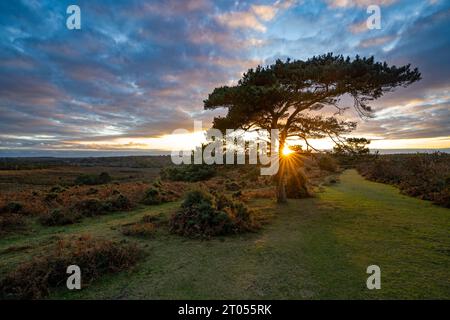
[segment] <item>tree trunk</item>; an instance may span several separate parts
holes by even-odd
[[[284,148],[284,140],[282,140],[281,142],[280,140],[279,157],[279,169],[277,183],[277,202],[280,203],[286,203],[287,201],[286,190],[285,186],[286,182],[285,171],[285,167],[283,158],[283,154],[282,152]]]
[[[287,201],[285,186],[285,178],[284,174],[280,175],[277,184],[277,202],[280,203],[286,203]]]

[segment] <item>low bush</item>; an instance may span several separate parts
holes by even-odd
[[[55,186],[50,189],[50,193],[60,193],[65,191],[66,189],[60,186]]]
[[[227,191],[239,191],[241,188],[241,186],[235,182],[230,182],[226,183],[225,187]]]
[[[61,209],[55,209],[39,217],[39,221],[42,225],[49,226],[61,226],[68,225],[76,223],[80,221],[82,217],[79,214]]]
[[[88,236],[84,236],[75,239],[67,240],[60,240],[57,244],[43,255],[22,264],[15,270],[8,274],[0,282],[0,299],[41,299],[48,295],[51,289],[65,285],[68,276],[66,272],[69,265],[76,265],[80,267],[82,272],[82,286],[88,285],[93,281],[105,274],[118,272],[132,267],[139,260],[140,252],[136,246],[131,244],[117,243],[106,240],[97,240]]]
[[[258,226],[253,217],[253,213],[245,205],[238,201],[234,201],[223,195],[214,195],[199,191],[190,191],[187,195],[179,211],[173,214],[169,222],[170,232],[184,236],[197,238],[209,238],[214,236],[231,234],[256,230]]]
[[[70,209],[81,215],[87,217],[91,217],[93,216],[105,214],[107,212],[107,208],[105,204],[101,201],[97,199],[85,199],[87,200],[82,200],[74,204],[72,208]]]
[[[0,213],[4,213],[15,214],[21,213],[23,210],[23,206],[21,203],[15,202],[10,202],[7,204],[2,208],[1,207]]]
[[[8,213],[10,214],[4,214],[0,215],[0,235],[11,232],[23,230],[26,225],[26,221],[24,217],[22,215],[13,213]]]
[[[92,174],[84,174],[77,177],[75,181],[75,184],[80,185],[97,185],[106,184],[112,181],[112,180],[111,176],[107,173],[103,172],[98,175]]]
[[[105,203],[104,207],[105,211],[109,212],[122,211],[130,210],[132,208],[132,204],[130,200],[125,196],[119,193],[117,196],[109,198]]]
[[[184,165],[168,167],[161,171],[161,178],[167,180],[175,181],[179,181],[194,182],[207,180],[211,178],[216,174],[216,170],[215,166],[202,164],[197,165],[194,164],[190,165]]]
[[[155,187],[152,187],[146,191],[144,198],[142,201],[143,204],[150,205],[157,205],[167,201],[166,200],[164,196],[163,191]]]

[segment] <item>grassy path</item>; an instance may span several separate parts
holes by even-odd
[[[450,210],[434,206],[427,202],[401,195],[394,187],[366,181],[353,170],[342,173],[339,184],[328,187],[314,199],[292,200],[286,205],[278,206],[269,200],[258,200],[249,205],[259,208],[261,214],[272,216],[271,221],[258,233],[229,237],[207,241],[188,240],[168,234],[164,229],[153,239],[131,239],[140,243],[145,252],[145,257],[132,271],[106,276],[80,292],[55,291],[50,298],[159,299],[243,299],[396,298],[450,298]],[[86,233],[114,239],[125,239],[116,228],[122,224],[139,220],[145,214],[171,214],[178,204],[171,204],[140,209],[134,212],[89,219],[78,225],[53,229],[36,227],[34,234],[27,238],[9,238],[0,241],[0,271],[27,257],[34,249],[51,241],[56,230],[60,235]],[[382,271],[382,290],[368,291],[365,286],[367,265],[378,264]],[[5,249],[13,245],[18,246],[31,245],[30,249],[4,254]]]

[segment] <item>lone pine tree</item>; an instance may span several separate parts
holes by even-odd
[[[340,98],[347,94],[353,101],[353,107],[361,117],[369,117],[374,113],[368,102],[379,98],[399,86],[406,87],[422,78],[417,68],[411,69],[410,64],[400,67],[390,66],[385,62],[376,62],[373,57],[367,58],[357,57],[353,58],[330,54],[315,56],[307,60],[278,60],[273,64],[265,67],[259,66],[255,69],[248,70],[235,86],[216,87],[204,102],[204,109],[228,108],[226,117],[218,117],[214,119],[213,127],[219,129],[241,129],[245,130],[258,129],[278,129],[280,133],[279,144],[280,170],[277,181],[277,202],[286,202],[285,181],[282,152],[288,137],[298,137],[306,141],[308,137],[336,135],[353,129],[354,123],[339,122],[335,117],[324,118],[320,116],[312,117],[305,113],[312,111],[320,112],[326,106],[335,107],[340,114],[350,107],[343,107],[338,104]]]

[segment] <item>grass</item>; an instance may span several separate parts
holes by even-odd
[[[259,199],[248,204],[270,219],[259,232],[205,241],[191,240],[169,234],[163,229],[158,231],[153,239],[133,238],[144,250],[145,258],[132,270],[113,275],[107,275],[81,291],[55,290],[49,298],[67,299],[320,299],[441,298],[450,299],[450,210],[435,206],[430,203],[402,195],[392,186],[366,181],[352,169],[341,174],[340,183],[326,187],[315,198],[289,201],[288,205],[276,205],[271,199]],[[0,273],[12,268],[16,264],[41,251],[58,236],[85,233],[114,240],[131,239],[120,234],[120,225],[139,221],[145,215],[170,215],[180,204],[175,202],[156,206],[140,208],[136,211],[86,219],[80,224],[61,227],[47,228],[34,224],[28,236],[10,236],[0,240]],[[380,265],[382,275],[382,290],[366,290],[366,267],[372,264]]]

